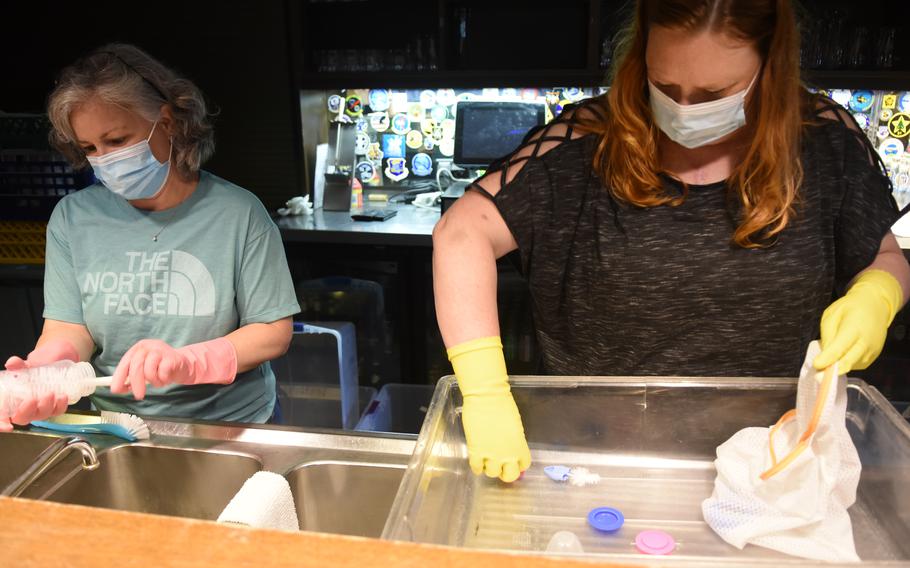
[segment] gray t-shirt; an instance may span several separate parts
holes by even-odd
[[[273,322],[300,312],[278,229],[259,200],[250,192],[204,171],[192,196],[175,208],[159,212],[140,211],[101,185],[93,185],[62,199],[55,209],[47,229],[44,318],[86,325],[97,347],[91,361],[100,377],[112,374],[124,353],[141,339],[158,339],[177,347],[222,337],[247,324]],[[114,395],[107,389],[99,389],[91,399],[97,408],[146,415],[264,423],[272,414],[275,401],[275,377],[268,362],[238,375],[232,384],[149,388],[145,401],[137,401],[128,395]]]

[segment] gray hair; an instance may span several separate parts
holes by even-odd
[[[70,122],[70,115],[75,108],[93,97],[134,111],[152,122],[159,118],[161,106],[168,103],[175,119],[172,137],[174,166],[185,178],[194,175],[214,152],[214,133],[203,95],[195,85],[138,48],[127,44],[110,44],[99,48],[67,67],[61,72],[48,100],[48,114],[52,127],[49,137],[51,145],[59,151],[77,168],[87,167],[88,163],[84,153],[77,141]]]

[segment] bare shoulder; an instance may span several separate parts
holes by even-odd
[[[814,104],[815,116],[819,118],[840,123],[856,133],[862,134],[862,130],[850,112],[842,106],[826,96],[818,96]]]
[[[823,121],[839,124],[849,133],[848,137],[854,140],[865,154],[868,162],[876,165],[880,168],[884,167],[878,154],[870,142],[866,134],[849,111],[828,97],[819,96],[815,103],[815,116]]]
[[[474,184],[490,196],[494,196],[505,186],[512,182],[517,175],[525,168],[529,161],[543,156],[565,143],[586,135],[588,131],[580,125],[595,123],[603,118],[602,105],[593,101],[588,103],[566,108],[560,116],[547,125],[530,134],[514,152],[491,166],[486,175]]]

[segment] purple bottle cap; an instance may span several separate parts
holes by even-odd
[[[665,532],[656,530],[648,530],[638,534],[635,539],[636,548],[642,553],[654,555],[665,555],[670,553],[676,548],[676,543],[672,536]]]
[[[594,528],[600,531],[607,532],[614,532],[620,528],[624,522],[624,516],[619,510],[608,507],[599,507],[590,511],[588,515],[588,523]]]

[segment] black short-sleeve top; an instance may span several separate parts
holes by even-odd
[[[688,196],[680,206],[636,207],[617,201],[592,169],[595,135],[573,137],[569,128],[561,144],[523,160],[520,170],[491,198],[517,242],[522,271],[530,289],[536,328],[546,373],[569,375],[797,376],[808,342],[818,337],[821,313],[843,291],[852,278],[874,260],[882,240],[898,216],[890,184],[869,144],[847,113],[824,106],[802,135],[801,156],[804,175],[795,216],[770,247],[745,249],[731,243],[737,222],[725,183],[689,186]],[[502,174],[513,160],[508,157],[498,162],[487,175]],[[670,193],[683,191],[680,182],[665,176],[665,190]],[[824,110],[838,118],[822,118]]]

